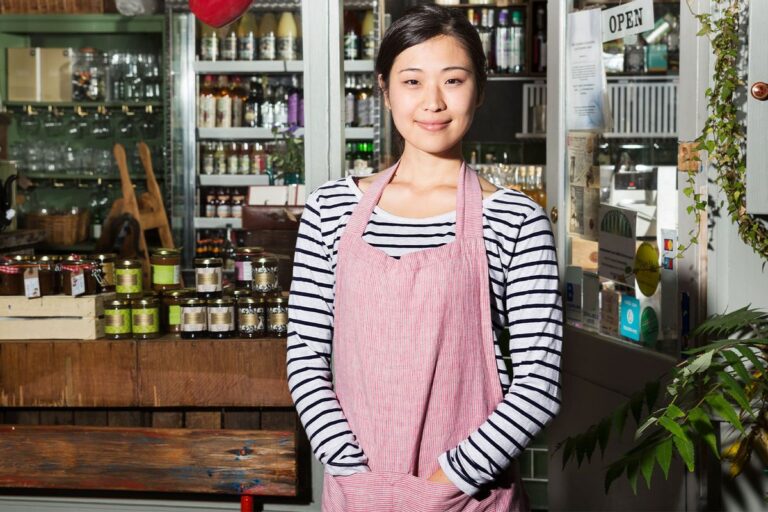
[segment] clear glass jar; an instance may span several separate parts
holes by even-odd
[[[235,326],[235,310],[233,298],[224,297],[222,298],[214,299],[207,301],[207,314],[208,332],[210,337],[220,339],[233,337],[236,331]]]
[[[101,292],[115,292],[115,268],[116,254],[112,253],[103,253],[95,255],[95,260],[100,262],[101,266],[101,276],[102,280],[100,288]]]
[[[276,257],[269,255],[260,255],[255,258],[252,263],[252,290],[257,293],[268,293],[277,289],[278,285],[278,261]]]
[[[132,337],[132,326],[131,315],[132,311],[131,302],[127,300],[111,300],[106,303],[104,307],[104,328],[105,338],[110,339],[128,339]]]
[[[23,274],[21,268],[15,263],[5,262],[0,265],[0,295],[5,296],[20,295],[24,295],[23,280]]]
[[[207,336],[207,321],[206,300],[195,298],[188,298],[181,301],[181,318],[180,335],[182,339],[193,339],[202,338]]]
[[[236,286],[239,288],[252,289],[253,274],[252,269],[253,261],[264,252],[263,247],[241,247],[236,249],[235,262],[235,274]]]
[[[194,297],[195,291],[191,289],[178,289],[176,290],[167,290],[162,293],[161,308],[161,327],[162,331],[171,334],[177,334],[181,333],[182,315],[181,308],[186,299]]]
[[[236,307],[238,320],[237,324],[238,336],[242,338],[259,338],[264,337],[266,320],[265,317],[265,306],[266,302],[264,298],[244,297],[238,298]]]
[[[147,295],[140,298],[136,298],[131,301],[131,320],[133,337],[137,339],[152,339],[160,336],[159,303],[157,296],[153,295]]]
[[[72,78],[72,97],[73,101],[105,101],[106,79],[106,61],[105,54],[93,48],[83,48],[76,52],[72,68],[73,77]]]
[[[288,316],[288,298],[280,296],[267,298],[267,328],[268,336],[282,338],[287,336]]]
[[[129,299],[141,297],[143,293],[143,270],[141,261],[133,259],[124,259],[116,262],[115,267],[116,287],[116,291],[119,298]]]
[[[222,270],[223,262],[221,258],[197,258],[194,260],[195,272],[195,284],[198,297],[208,299],[220,297],[222,293]]]
[[[165,248],[161,248],[154,251],[151,256],[151,276],[152,289],[156,291],[161,291],[177,289],[181,288],[181,258],[179,249]]]

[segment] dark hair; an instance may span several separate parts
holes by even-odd
[[[478,97],[482,95],[487,79],[485,54],[477,31],[469,21],[464,11],[430,4],[423,4],[410,9],[393,23],[385,34],[381,42],[375,65],[377,75],[382,75],[386,87],[388,85],[389,75],[396,57],[406,49],[441,35],[453,37],[465,48],[473,64]]]

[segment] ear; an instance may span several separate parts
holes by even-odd
[[[477,97],[475,105],[475,108],[478,108],[483,104],[485,96],[484,91],[483,89],[483,92],[480,92]]]
[[[377,77],[379,89],[381,90],[386,108],[391,110],[389,99],[388,89],[383,77],[380,73]]]

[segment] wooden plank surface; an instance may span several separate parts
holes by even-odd
[[[63,426],[57,427],[0,425],[0,478],[0,487],[19,488],[77,489],[236,494],[244,493],[271,496],[296,496],[296,468],[295,433],[284,431],[264,431],[114,428]]]
[[[115,298],[115,293],[105,293],[103,294],[74,297],[63,295],[53,295],[30,299],[24,296],[0,296],[0,317],[72,317],[93,318],[103,315],[105,301]]]
[[[0,340],[16,340],[20,339],[35,340],[66,339],[71,340],[95,340],[104,336],[104,324],[103,319],[91,318],[0,318]]]
[[[137,404],[137,387],[136,346],[134,341],[118,341],[99,340],[95,341],[54,341],[8,342],[0,343],[0,407],[131,407]]]
[[[249,340],[232,339],[228,340],[149,340],[138,343],[139,391],[139,406],[147,407],[292,407],[292,403],[287,384],[286,363],[286,341],[277,339],[265,339]]]

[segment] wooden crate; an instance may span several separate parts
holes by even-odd
[[[114,299],[115,293],[75,297],[59,295],[30,299],[23,296],[0,296],[0,340],[11,340],[72,339],[91,340],[104,337],[104,322],[103,318],[105,301]]]

